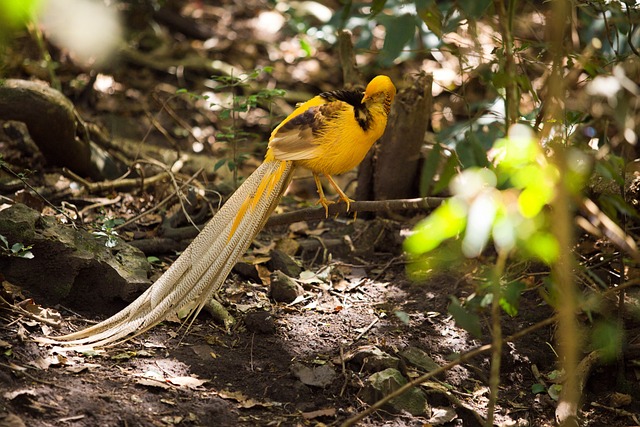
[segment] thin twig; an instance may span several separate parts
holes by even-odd
[[[162,200],[156,205],[148,210],[137,215],[124,222],[124,223],[113,228],[115,229],[119,229],[136,221],[150,213],[154,212],[166,204],[175,196],[179,197],[178,193],[187,186],[201,173],[203,169],[201,168],[193,175],[173,193],[166,197]]]
[[[2,161],[0,161],[0,168],[14,177],[20,180],[23,184],[25,186],[32,191],[48,205],[57,212],[61,214],[69,220],[71,224],[75,227],[75,221],[70,217],[62,210],[56,206],[52,204],[49,200],[42,195],[32,186],[28,182],[25,177],[15,172],[10,168]]]

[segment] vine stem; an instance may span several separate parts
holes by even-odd
[[[493,427],[494,414],[497,401],[500,382],[500,375],[502,344],[502,333],[500,316],[501,314],[500,302],[501,296],[501,280],[504,274],[505,267],[508,254],[507,250],[500,250],[492,273],[491,283],[493,296],[491,313],[492,321],[492,349],[491,366],[489,382],[490,388],[490,394],[487,412],[487,417],[485,425],[488,427]]]

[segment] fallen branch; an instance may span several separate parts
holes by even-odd
[[[389,212],[419,210],[431,210],[437,207],[448,198],[438,197],[425,197],[423,198],[402,199],[375,201],[355,201],[350,203],[350,209],[347,213],[346,203],[337,203],[329,205],[329,217],[335,217],[341,214],[365,212]],[[325,210],[321,208],[309,208],[272,216],[267,222],[266,226],[274,226],[288,224],[300,221],[315,220],[320,220],[326,218]]]

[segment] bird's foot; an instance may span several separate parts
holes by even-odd
[[[326,216],[328,219],[328,213],[329,205],[333,204],[336,202],[327,199],[326,197],[322,196],[321,196],[316,204],[322,205],[324,207]]]
[[[346,212],[350,212],[350,203],[355,201],[354,200],[349,198],[344,194],[344,193],[339,195],[339,199],[345,203],[346,203]]]

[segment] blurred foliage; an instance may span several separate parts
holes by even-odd
[[[508,137],[497,140],[492,150],[494,162],[486,167],[469,167],[452,179],[450,189],[453,196],[415,227],[414,233],[405,240],[405,249],[411,256],[410,272],[418,277],[423,276],[437,267],[430,252],[439,247],[447,240],[461,236],[460,253],[467,257],[476,257],[481,255],[491,239],[497,252],[511,253],[516,251],[526,257],[533,257],[549,265],[556,260],[559,248],[549,229],[552,213],[547,209],[554,196],[554,189],[560,176],[556,166],[550,162],[537,138],[530,128],[524,125],[515,125],[510,131]],[[579,195],[590,170],[590,158],[576,149],[571,157],[571,169],[574,173],[568,175],[573,189]]]
[[[0,37],[3,38],[9,35],[10,31],[21,28],[26,24],[34,19],[37,11],[41,4],[41,0],[2,0],[0,3]]]

